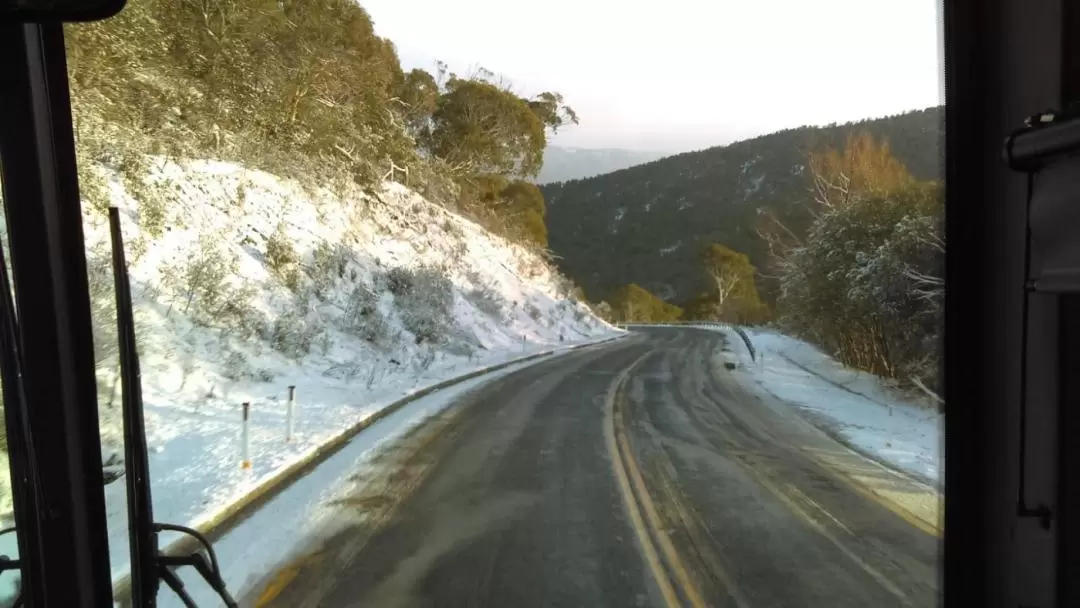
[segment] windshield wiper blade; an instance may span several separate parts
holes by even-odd
[[[130,283],[127,271],[118,207],[110,207],[109,215],[116,300],[124,427],[125,463],[130,538],[129,545],[131,564],[131,604],[138,608],[155,606],[160,581],[164,580],[188,608],[196,607],[172,567],[192,566],[217,593],[228,608],[234,608],[238,605],[226,589],[213,548],[207,539],[191,528],[168,524],[155,524],[153,518],[141,383]],[[158,535],[159,531],[174,531],[193,536],[205,549],[208,559],[199,552],[179,556],[165,555],[158,550]]]
[[[5,255],[0,245],[0,376],[3,380],[2,385],[6,432],[11,479],[13,505],[16,521],[37,516],[39,501],[37,475],[34,465],[33,437],[29,428],[29,412],[23,383],[22,360],[17,319]],[[3,555],[4,560],[0,565],[0,573],[10,570],[21,571],[20,591],[12,607],[32,604],[30,578],[33,574],[23,565],[37,563],[32,553],[39,543],[31,543],[28,537],[34,532],[34,525],[24,526],[16,532],[19,556],[16,560]],[[17,528],[8,528],[0,534],[15,532]]]

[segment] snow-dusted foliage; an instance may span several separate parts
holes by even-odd
[[[861,198],[824,209],[814,221],[802,245],[791,250],[780,266],[780,304],[790,327],[821,345],[846,363],[889,377],[914,378],[931,385],[935,384],[942,322],[944,241],[940,231],[941,195],[938,185],[918,185],[886,196]]]
[[[252,403],[253,443],[268,457],[258,465],[265,473],[372,412],[372,408],[411,389],[530,352],[614,333],[614,329],[567,299],[564,279],[537,253],[492,234],[398,184],[386,183],[371,191],[355,186],[319,189],[233,164],[154,157],[119,167],[101,164],[83,168],[91,187],[83,193],[104,463],[119,464],[122,438],[111,249],[105,212],[110,204],[120,207],[133,293],[155,503],[197,506],[235,484],[239,404]],[[295,445],[283,445],[280,398],[291,384],[303,395]],[[4,479],[0,479],[0,521],[11,515]]]

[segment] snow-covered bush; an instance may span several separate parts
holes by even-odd
[[[339,318],[339,324],[343,330],[376,346],[382,347],[387,345],[395,339],[393,324],[378,307],[378,296],[374,291],[363,285],[357,285],[350,294],[345,304],[344,314]]]
[[[504,318],[506,302],[502,295],[488,285],[481,285],[465,293],[465,298],[475,306],[479,311],[500,321]]]
[[[542,311],[536,305],[531,302],[526,302],[524,309],[528,316],[535,321],[539,321],[542,317]]]
[[[356,258],[351,249],[343,242],[332,243],[324,240],[317,245],[312,252],[312,261],[309,272],[314,290],[319,297],[325,297],[338,280],[345,278],[349,264]]]
[[[393,341],[394,337],[394,327],[388,318],[379,309],[374,309],[372,312],[356,321],[353,327],[354,334],[374,345],[382,347],[387,345]]]
[[[162,284],[173,296],[172,306],[178,306],[180,312],[189,316],[197,324],[209,327],[216,327],[216,317],[230,297],[234,295],[229,279],[237,275],[239,270],[239,259],[233,251],[220,245],[222,236],[204,232],[193,250],[163,265],[161,270]]]
[[[140,154],[126,154],[121,158],[118,168],[119,174],[124,184],[126,193],[138,203],[138,214],[140,229],[152,238],[158,238],[164,234],[168,218],[169,210],[176,202],[176,184],[149,177],[152,172],[152,163],[148,157]]]
[[[448,217],[442,221],[442,231],[448,236],[456,240],[460,241],[464,239],[465,233],[459,224],[449,217]]]
[[[297,307],[280,315],[274,322],[267,337],[268,341],[273,349],[293,359],[299,359],[310,353],[315,345],[324,337],[325,328],[319,318],[309,314],[301,308]]]
[[[443,270],[434,267],[422,266],[415,269],[400,267],[391,270],[388,276],[403,325],[414,336],[416,344],[429,343],[445,343],[450,330],[455,323],[452,315],[453,299],[453,283]],[[396,282],[397,292],[393,286]]]
[[[234,350],[230,350],[223,360],[222,375],[226,378],[233,381],[240,381],[249,379],[253,377],[254,373],[246,357],[241,353]]]
[[[387,288],[394,296],[405,296],[412,290],[413,273],[410,269],[403,266],[398,266],[387,271],[384,277]]]
[[[224,299],[215,317],[213,326],[221,330],[221,337],[231,336],[243,340],[266,334],[269,325],[266,315],[252,304],[257,295],[255,288],[249,285],[244,285],[239,287],[230,288],[228,297]]]
[[[267,264],[270,269],[290,290],[295,291],[299,288],[300,277],[298,265],[298,256],[294,247],[285,230],[284,224],[279,223],[276,229],[266,241],[266,254]]]
[[[932,386],[937,383],[936,374],[942,321],[944,244],[939,230],[942,197],[938,185],[916,185],[882,197],[857,199],[823,211],[813,223],[802,246],[791,250],[781,266],[779,305],[784,312],[785,327],[820,346],[846,364],[884,376],[906,379],[914,377]]]

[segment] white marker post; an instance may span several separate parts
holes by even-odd
[[[250,449],[249,420],[250,402],[243,402],[242,407],[243,416],[241,441],[242,443],[242,469],[251,469]]]
[[[293,442],[294,432],[294,420],[295,398],[295,385],[289,385],[288,390],[287,417],[286,442]]]

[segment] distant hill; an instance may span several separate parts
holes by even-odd
[[[543,167],[535,182],[541,184],[590,177],[645,163],[662,157],[665,153],[618,149],[592,149],[569,147],[550,146],[545,150]]]
[[[602,298],[618,287],[633,282],[666,299],[681,303],[703,288],[697,257],[704,243],[719,242],[749,255],[752,262],[761,269],[768,252],[754,230],[761,209],[769,207],[797,231],[808,223],[803,203],[809,196],[805,164],[808,151],[826,145],[841,148],[848,134],[862,129],[889,140],[893,152],[918,179],[939,179],[944,112],[939,106],[889,117],[839,125],[794,128],[721,147],[676,155],[599,176],[543,185],[550,247],[558,257],[562,270],[584,287],[589,298]]]

